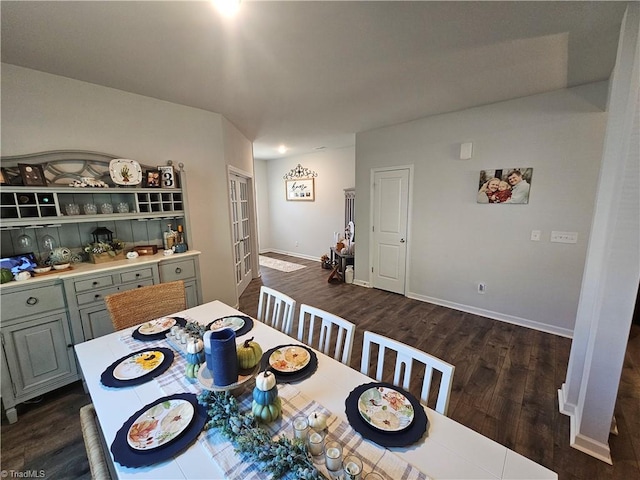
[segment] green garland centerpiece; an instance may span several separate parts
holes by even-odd
[[[290,473],[294,478],[304,480],[326,480],[324,476],[316,469],[308,453],[305,443],[299,440],[291,440],[285,437],[281,437],[277,440],[273,440],[268,432],[263,428],[259,426],[253,414],[241,414],[238,400],[228,392],[221,392],[203,391],[198,397],[198,401],[207,408],[209,420],[205,425],[205,429],[217,428],[222,435],[233,443],[236,451],[244,460],[260,463],[262,470],[273,475],[273,480],[282,478]]]

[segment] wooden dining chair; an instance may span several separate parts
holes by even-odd
[[[355,324],[335,315],[320,309],[304,304],[300,306],[298,329],[298,340],[321,351],[348,366],[350,363],[355,333]],[[316,319],[320,320],[318,342],[314,344],[314,336],[316,332]],[[308,337],[305,342],[304,336]]]
[[[440,383],[436,399],[435,410],[443,415],[447,415],[450,394],[455,367],[448,363],[422,351],[397,341],[366,330],[364,334],[361,368],[362,374],[369,375],[371,345],[375,343],[378,347],[376,373],[375,380],[382,381],[386,350],[396,351],[396,358],[393,382],[394,386],[399,386],[409,391],[414,360],[424,366],[424,377],[420,397],[422,403],[427,404],[434,370],[441,373]]]
[[[257,316],[258,320],[279,330],[287,335],[291,334],[296,302],[290,297],[266,286],[261,286],[260,293]]]
[[[92,480],[109,480],[112,478],[106,456],[95,410],[93,404],[89,404],[80,408],[80,423]]]
[[[110,315],[115,332],[150,320],[178,312],[186,309],[186,297],[184,284],[183,280],[178,281],[156,284],[109,295],[105,297],[105,303]]]

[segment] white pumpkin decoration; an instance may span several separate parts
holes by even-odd
[[[309,426],[316,431],[320,431],[326,428],[327,424],[328,416],[321,412],[312,412],[308,417]]]
[[[186,349],[187,347],[187,353],[196,353],[201,352],[204,348],[204,344],[202,340],[200,339],[191,339],[188,343]]]
[[[268,371],[264,371],[259,373],[256,377],[256,388],[263,391],[268,391],[272,389],[276,384],[276,377],[272,372]]]

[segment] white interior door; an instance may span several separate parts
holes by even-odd
[[[408,206],[409,192],[409,169],[374,171],[374,180],[372,196],[373,202],[372,249],[373,256],[372,269],[372,286],[381,289],[397,293],[404,294],[405,290]]]
[[[229,174],[230,190],[230,198],[233,242],[235,270],[238,297],[245,290],[252,278],[252,244],[250,223],[250,211],[248,183],[246,178],[233,174]]]

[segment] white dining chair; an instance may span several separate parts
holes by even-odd
[[[279,330],[287,335],[291,334],[296,302],[290,297],[280,292],[265,286],[261,286],[260,293],[257,316],[258,320]]]
[[[448,363],[422,351],[397,341],[366,330],[364,334],[361,368],[363,374],[368,375],[370,363],[371,349],[372,344],[378,345],[378,354],[375,380],[382,381],[386,349],[396,352],[396,359],[393,382],[394,386],[400,386],[408,391],[410,386],[413,362],[417,361],[425,366],[424,377],[420,398],[423,403],[427,405],[434,370],[439,371],[441,376],[435,408],[438,413],[447,415],[450,394],[455,367]],[[402,382],[400,382],[402,373]]]
[[[355,324],[335,315],[320,309],[304,304],[300,306],[298,329],[298,340],[321,351],[348,366],[350,363],[355,333]],[[316,319],[320,320],[318,340],[318,343],[314,344],[314,339]],[[305,332],[307,338],[305,341]]]

